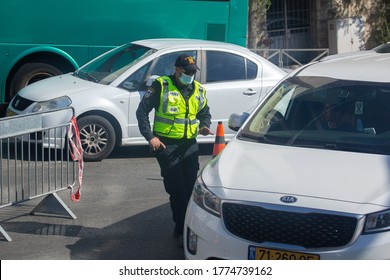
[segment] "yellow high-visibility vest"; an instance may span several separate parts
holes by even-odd
[[[177,139],[185,138],[189,139],[194,138],[197,136],[198,123],[196,119],[197,113],[206,106],[206,92],[203,86],[199,82],[194,81],[195,88],[194,89],[194,93],[186,100],[182,95],[175,85],[174,85],[169,77],[164,76],[157,79],[160,82],[162,90],[160,94],[160,106],[155,112],[153,131],[157,135]]]

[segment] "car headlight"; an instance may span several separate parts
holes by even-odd
[[[364,233],[372,233],[382,231],[389,231],[390,229],[390,209],[385,211],[384,211],[367,215],[365,224],[364,229]]]
[[[220,210],[221,202],[219,197],[214,194],[207,188],[202,179],[200,175],[195,184],[193,194],[193,199],[196,204],[203,209],[212,214],[218,217],[220,217]]]
[[[33,112],[40,112],[63,108],[68,107],[71,103],[71,102],[70,98],[66,96],[64,96],[50,100],[37,103],[37,105],[33,108]]]

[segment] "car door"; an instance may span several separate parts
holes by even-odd
[[[218,121],[222,121],[225,129],[225,138],[231,139],[235,132],[229,129],[227,123],[230,114],[235,113],[249,112],[255,107],[266,91],[262,91],[261,70],[261,65],[243,56],[233,53],[222,51],[210,50],[206,50],[201,68],[202,73],[205,70],[202,77],[204,79],[203,84],[207,91],[207,97],[212,117],[212,131],[216,132]],[[207,141],[206,138],[211,136],[197,138],[201,141]]]

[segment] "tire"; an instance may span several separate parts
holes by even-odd
[[[11,83],[10,92],[10,99],[15,96],[18,91],[28,85],[43,79],[59,75],[63,73],[60,69],[56,68],[56,67],[46,63],[26,63],[18,69],[13,78]]]
[[[100,161],[104,159],[110,155],[115,146],[116,140],[116,136],[115,131],[111,123],[106,119],[100,116],[94,115],[90,115],[81,118],[77,120],[78,128],[79,128],[81,144],[84,152],[83,157],[85,161]]]

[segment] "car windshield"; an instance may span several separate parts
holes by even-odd
[[[386,44],[382,44],[372,49],[375,51],[379,53],[390,53],[390,43],[384,43]]]
[[[98,83],[107,85],[114,81],[118,77],[126,71],[140,60],[150,55],[156,51],[156,50],[143,46],[130,43],[119,47],[99,57],[77,70],[74,75],[83,79]]]
[[[251,116],[249,120],[237,136],[240,139],[248,141],[256,141],[269,144],[295,146],[324,149],[329,149],[368,153],[384,154],[389,155],[390,149],[390,103],[390,85],[386,83],[359,82],[333,79],[321,77],[292,77],[282,82],[257,109]]]

